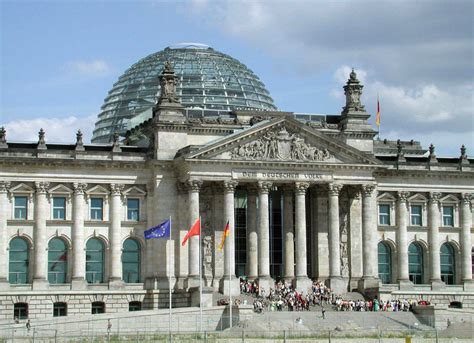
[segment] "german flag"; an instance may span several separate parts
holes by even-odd
[[[375,121],[377,127],[380,128],[380,108],[379,97],[377,94],[377,109]]]
[[[229,221],[227,221],[222,238],[221,242],[218,248],[221,252],[223,248],[225,243],[226,237],[228,237],[230,233],[230,230]]]

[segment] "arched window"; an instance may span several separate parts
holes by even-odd
[[[88,283],[102,283],[104,275],[104,246],[100,239],[92,238],[87,241],[86,247],[86,279]]]
[[[52,284],[57,284],[66,283],[67,271],[67,248],[66,244],[62,239],[58,238],[54,238],[49,241],[48,248],[48,281]]]
[[[442,281],[446,284],[451,285],[455,283],[455,257],[453,248],[450,244],[446,243],[441,246],[440,253],[441,277]]]
[[[424,276],[423,273],[423,250],[419,243],[411,243],[408,250],[409,264],[409,280],[415,284],[422,284]]]
[[[472,254],[471,258],[472,264],[472,273],[474,276],[474,246],[472,249]]]
[[[132,239],[126,239],[123,244],[122,263],[123,277],[123,281],[127,283],[136,283],[140,282],[140,245],[136,240]]]
[[[383,284],[387,284],[391,283],[391,250],[388,244],[383,242],[378,243],[378,264],[379,278]]]
[[[10,241],[9,250],[9,284],[25,284],[28,282],[29,274],[29,249],[27,241],[24,238],[16,237]]]

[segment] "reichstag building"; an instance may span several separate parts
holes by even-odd
[[[374,139],[376,132],[369,123],[370,116],[361,101],[363,86],[352,70],[344,87],[346,100],[340,115],[313,115],[279,111],[261,80],[241,62],[208,46],[182,43],[147,56],[127,69],[110,90],[98,116],[91,144],[84,143],[80,130],[70,144],[48,144],[46,128],[39,130],[38,142],[22,143],[10,141],[6,129],[0,129],[0,320],[122,312],[167,307],[169,284],[173,293],[173,307],[195,306],[194,294],[201,281],[205,293],[239,294],[239,276],[255,280],[266,290],[277,280],[286,280],[305,293],[313,280],[325,281],[337,293],[357,291],[369,297],[424,299],[443,307],[456,300],[474,309],[472,205],[474,190],[474,160],[468,159],[464,145],[457,157],[437,157],[433,146],[423,148],[418,141],[394,141]],[[144,240],[143,231],[171,218],[171,238]],[[180,244],[190,226],[201,217],[201,238],[194,235],[184,247]],[[231,229],[223,250],[218,249],[227,221]]]

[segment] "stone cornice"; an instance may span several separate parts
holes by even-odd
[[[398,176],[418,178],[436,178],[440,177],[447,178],[474,178],[474,172],[461,171],[457,170],[458,171],[451,170],[445,171],[437,170],[437,171],[425,169],[423,170],[415,170],[417,169],[408,170],[384,169],[380,168],[378,171],[374,172],[374,178],[381,177],[379,178],[388,177],[394,177]]]
[[[93,168],[95,169],[100,168],[130,169],[141,169],[144,167],[146,160],[139,161],[135,160],[125,161],[127,160],[93,160],[64,158],[60,157],[56,158],[16,157],[11,156],[11,159],[0,159],[0,165],[5,166],[20,166],[43,167],[56,167],[58,166],[63,167],[65,166],[70,167]]]
[[[312,162],[284,161],[257,161],[247,160],[243,161],[237,160],[231,160],[195,159],[186,159],[182,162],[189,164],[201,164],[205,165],[212,164],[219,164],[226,165],[230,164],[236,167],[244,167],[253,166],[261,168],[262,167],[280,167],[306,169],[335,169],[368,170],[373,170],[380,169],[381,166],[362,164],[353,164],[318,162],[310,161]]]

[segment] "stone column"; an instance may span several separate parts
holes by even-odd
[[[224,222],[229,224],[230,231],[228,237],[226,237],[224,245],[224,275],[220,284],[221,292],[225,295],[231,294],[236,296],[240,294],[240,288],[239,281],[235,275],[235,228],[234,205],[234,195],[235,189],[238,183],[237,181],[230,180],[224,182],[223,186],[224,192]]]
[[[407,209],[407,197],[409,196],[409,192],[401,191],[398,194],[398,215],[397,220],[398,224],[397,239],[398,261],[398,280],[400,288],[409,287],[411,284],[409,280],[408,259],[407,229],[408,212]]]
[[[110,254],[109,259],[110,263],[109,284],[114,287],[122,285],[122,266],[121,259],[122,255],[121,236],[122,206],[122,192],[124,188],[123,184],[110,184],[111,194],[110,222],[111,222],[109,231],[110,249]]]
[[[258,246],[257,223],[257,199],[256,201],[257,190],[255,187],[251,186],[247,188],[247,269],[248,279],[253,280],[258,279]]]
[[[200,236],[193,236],[189,238],[187,243],[189,247],[188,249],[189,253],[189,263],[188,261],[189,269],[188,281],[187,288],[195,287],[199,287],[200,268],[202,268],[202,262],[201,265],[199,260],[200,252]],[[188,226],[188,230],[193,226],[196,220],[200,218],[199,203],[199,194],[202,184],[202,180],[188,180],[187,183],[188,191],[189,207]]]
[[[179,221],[174,221],[172,230],[176,230],[177,234],[175,256],[177,257],[175,260],[175,265],[178,272],[177,287],[179,289],[185,288],[186,280],[188,278],[189,266],[189,258],[188,249],[184,249],[181,247],[181,243],[185,236],[189,228],[187,227],[188,223],[188,219],[186,215],[188,208],[188,196],[186,184],[182,182],[177,182],[176,186],[178,195],[178,203],[177,207],[178,211],[178,217]]]
[[[462,281],[463,281],[465,290],[473,290],[474,288],[472,272],[472,244],[471,233],[472,221],[471,204],[472,194],[468,193],[462,193],[461,218],[461,248],[462,270]]]
[[[0,289],[5,288],[3,287],[8,286],[8,282],[7,251],[8,232],[7,231],[7,214],[9,209],[8,204],[8,190],[10,187],[10,182],[6,181],[0,181]]]
[[[258,252],[259,276],[258,280],[260,288],[265,290],[268,295],[269,288],[273,286],[273,281],[270,276],[270,253],[269,230],[269,192],[272,186],[272,182],[258,181],[258,188],[259,204],[258,213]]]
[[[147,224],[146,229],[150,228],[156,225],[155,223],[154,216],[156,212],[156,207],[154,203],[155,186],[155,182],[152,181],[147,184],[147,200],[146,198]],[[157,285],[156,283],[157,275],[156,264],[152,263],[144,263],[146,274],[145,285],[145,289],[155,289]],[[156,239],[150,239],[145,241],[146,257],[146,261],[155,261],[156,259],[154,253],[156,249]]]
[[[295,288],[301,292],[307,293],[312,284],[311,280],[307,277],[307,251],[306,228],[306,199],[305,194],[310,184],[306,182],[297,182],[295,185],[295,215],[296,219],[295,224],[296,246],[297,247],[295,256],[296,258],[296,271]]]
[[[340,254],[339,209],[339,194],[343,185],[331,183],[328,186],[328,229],[329,251],[329,279],[330,287],[337,293],[345,292],[341,276],[341,267],[340,262],[341,258]]]
[[[375,190],[376,186],[373,184],[367,184],[362,186],[362,221],[363,243],[363,277],[358,287],[366,293],[371,292],[378,287],[378,274],[377,241],[377,221],[376,194]]]
[[[443,286],[443,282],[441,280],[440,255],[439,233],[440,219],[440,213],[439,200],[442,193],[432,192],[429,195],[428,220],[428,240],[429,250],[430,272],[430,281],[433,288],[438,288]]]
[[[47,191],[49,184],[48,182],[35,182],[36,192],[36,198],[34,216],[34,220],[35,224],[33,229],[34,251],[34,264],[33,285],[33,289],[39,289],[44,288],[47,283],[47,277],[48,273],[47,266],[48,259],[47,252],[47,231],[46,222],[48,210]]]
[[[288,185],[283,188],[284,200],[283,208],[284,210],[283,222],[284,230],[284,277],[286,281],[293,281],[295,274],[295,268],[294,264],[295,258],[295,252],[294,248],[295,244],[294,238],[293,207],[293,191],[292,187]]]
[[[86,183],[74,183],[73,186],[74,191],[73,202],[72,221],[73,219],[71,236],[72,236],[72,278],[71,284],[73,289],[84,288],[85,286],[85,253],[84,230],[84,210],[85,200],[84,196],[87,185]]]

